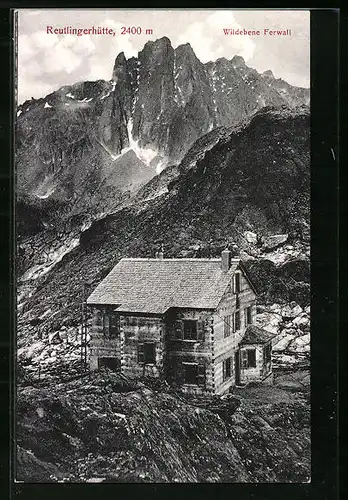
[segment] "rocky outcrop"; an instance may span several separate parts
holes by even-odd
[[[262,257],[246,260],[244,262],[249,274],[259,293],[259,300],[270,305],[276,302],[287,304],[294,301],[302,307],[307,307],[310,303],[310,261],[301,255],[301,259],[294,259],[290,257],[283,263],[277,264],[267,258]]]
[[[197,139],[216,128],[237,126],[264,107],[286,105],[292,107],[308,103],[309,89],[298,89],[283,82],[284,90],[280,93],[278,80],[272,79],[268,82],[267,77],[246,66],[242,58],[236,56],[230,61],[224,58],[205,64],[199,61],[189,44],[181,45],[174,50],[168,38],[164,37],[158,40],[147,42],[136,58],[127,59],[122,52],[116,57],[111,81],[80,82],[60,89],[40,99],[27,101],[18,107],[16,127],[16,160],[18,201],[26,200],[30,205],[50,207],[48,201],[58,202],[74,213],[112,211],[125,193],[133,191],[166,166],[179,163]],[[134,153],[130,160],[127,156],[130,149]],[[106,198],[106,206],[101,207]]]
[[[22,276],[19,303],[21,312],[18,323],[19,334],[29,335],[28,324],[33,333],[44,327],[51,333],[63,326],[76,326],[80,320],[80,305],[83,281],[88,281],[93,288],[122,256],[152,257],[163,241],[167,257],[194,256],[218,256],[226,246],[245,242],[244,232],[248,230],[256,234],[290,234],[292,227],[298,227],[309,218],[309,169],[308,114],[305,109],[298,112],[269,110],[259,114],[241,130],[226,133],[199,159],[191,152],[192,167],[173,169],[169,184],[159,182],[128,206],[112,215],[90,223],[74,242],[63,232],[57,239],[57,253],[52,253],[47,236],[58,229],[50,228],[20,243],[28,256],[20,266],[26,271]],[[286,264],[284,268],[257,255],[247,266],[259,293],[260,300],[266,303],[297,301],[304,308],[309,299],[308,271],[301,277],[305,267],[309,268],[308,259],[303,263]],[[41,245],[48,258],[35,264],[46,265],[44,273],[33,265]],[[276,160],[273,153],[274,138],[283,144]],[[40,320],[40,325],[30,326],[31,321],[40,318],[49,308],[53,312]],[[68,253],[68,242],[76,244]],[[165,170],[158,179],[166,175]]]
[[[271,306],[258,306],[259,312],[257,316],[257,324],[261,327],[275,334],[275,336],[272,341],[273,349],[272,361],[274,369],[282,369],[309,368],[310,364],[310,305],[302,309],[296,302],[292,302],[286,305],[274,304]]]
[[[29,479],[28,474],[40,481],[109,482],[303,482],[310,480],[310,447],[308,385],[287,390],[284,376],[279,386],[273,388],[261,387],[247,389],[228,397],[205,398],[201,401],[189,400],[167,389],[154,390],[147,380],[132,382],[106,370],[98,374],[88,375],[65,384],[30,386],[18,389],[16,406],[18,422],[16,435],[21,455],[31,456],[29,467],[28,460],[20,460],[16,479]]]
[[[265,252],[269,252],[278,248],[284,245],[284,244],[288,239],[288,234],[285,234],[281,235],[273,235],[266,237],[263,243],[263,249]]]

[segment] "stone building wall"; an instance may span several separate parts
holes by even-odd
[[[163,375],[163,364],[164,346],[165,326],[162,318],[136,315],[121,315],[120,328],[122,362],[122,371],[125,375],[138,377],[145,376],[151,376],[158,377]],[[143,348],[143,344],[154,344],[155,352],[155,363],[145,363],[138,353]]]
[[[244,336],[246,325],[245,309],[250,306],[251,308],[251,320],[254,325],[256,321],[256,296],[249,283],[241,272],[240,284],[241,282],[240,291],[238,294],[234,292],[233,280],[231,280],[231,285],[227,288],[223,297],[214,315],[213,330],[213,339],[214,337],[212,366],[214,381],[214,389],[216,394],[222,394],[228,391],[236,382],[236,377],[235,354],[238,349],[238,345]],[[233,316],[237,309],[240,311],[240,330],[233,332]],[[231,376],[224,380],[223,366],[228,358],[231,358]],[[230,321],[230,335],[225,338],[225,323]]]
[[[93,370],[97,369],[101,364],[101,359],[110,358],[116,360],[120,365],[121,361],[121,345],[120,336],[112,339],[107,338],[104,334],[103,315],[106,311],[106,308],[102,307],[93,307],[91,310],[91,318],[89,328],[90,339],[89,360],[90,369]]]
[[[187,393],[202,394],[206,392],[213,394],[214,390],[212,364],[212,343],[213,321],[213,311],[208,310],[186,309],[178,309],[166,317],[167,333],[165,351],[166,349],[165,362],[166,368],[165,375],[169,382],[179,387]],[[184,339],[184,335],[185,321],[197,321],[197,340]],[[186,375],[187,376],[186,367],[191,365],[197,370],[198,378],[198,384],[193,384],[187,383]]]

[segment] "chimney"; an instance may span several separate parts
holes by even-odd
[[[162,243],[160,252],[158,254],[158,259],[162,260],[164,256],[164,254],[163,243]]]
[[[227,272],[229,269],[231,265],[231,253],[227,247],[226,249],[221,252],[221,267],[223,272]]]

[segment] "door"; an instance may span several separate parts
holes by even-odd
[[[235,381],[236,385],[239,385],[240,383],[240,359],[239,352],[238,350],[235,354]]]

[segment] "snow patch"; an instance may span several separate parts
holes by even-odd
[[[47,103],[49,102],[45,102],[44,109],[47,108],[51,108],[53,107],[49,104]]]
[[[19,117],[22,112],[22,110],[18,110],[17,113],[17,117]]]
[[[42,199],[46,199],[54,192],[55,188],[55,186],[50,186],[44,194],[37,194],[36,192],[36,197]]]
[[[114,80],[112,83],[112,87],[107,94],[104,95],[100,97],[101,100],[106,98],[106,97],[110,96],[111,93],[114,92],[114,91],[116,87],[116,83]],[[86,102],[88,102],[87,100]]]
[[[158,150],[153,149],[149,147],[143,148],[139,147],[139,141],[134,140],[132,133],[132,125],[133,127],[132,119],[129,119],[127,123],[127,128],[129,143],[129,147],[127,150],[131,149],[142,162],[149,166],[152,161],[158,154]]]
[[[86,103],[91,101],[93,98],[92,96],[91,98],[87,99],[89,98],[85,98],[81,100],[78,100],[78,102],[86,102]]]
[[[112,161],[114,161],[116,160],[126,152],[129,148],[127,148],[120,153],[121,154],[116,154],[116,155],[112,152],[109,149],[106,145],[97,139],[96,139],[97,141],[110,156],[112,159]]]
[[[69,92],[65,94],[67,98],[68,97],[73,99],[76,97],[74,95]]]

